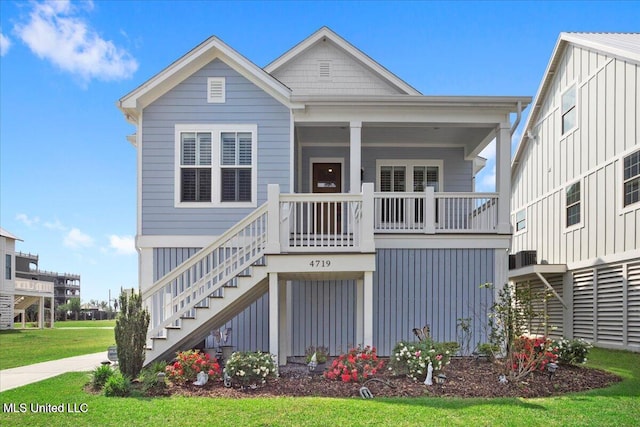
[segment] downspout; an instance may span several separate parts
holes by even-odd
[[[517,117],[510,130],[510,134],[512,137],[514,133],[519,124],[521,119],[522,109],[522,102],[518,100],[517,105]]]

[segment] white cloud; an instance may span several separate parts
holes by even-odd
[[[76,228],[72,228],[66,235],[64,238],[64,245],[72,249],[79,249],[85,247],[89,247],[93,246],[93,238]]]
[[[33,227],[33,226],[38,224],[40,221],[39,217],[30,217],[24,213],[20,213],[16,215],[16,220],[17,220],[23,223],[29,227]]]
[[[117,254],[128,255],[136,254],[135,243],[134,237],[130,236],[125,236],[109,235],[110,246],[111,249],[114,249]]]
[[[495,150],[496,146],[496,140],[494,139],[478,154],[482,157],[486,158],[488,162],[493,161],[495,160],[496,154]]]
[[[104,40],[82,17],[78,16],[79,10],[67,0],[61,1],[50,1],[39,2],[33,3],[33,9],[29,16],[29,21],[15,26],[16,33],[25,44],[39,57],[50,61],[63,70],[79,76],[86,81],[96,78],[103,80],[116,80],[131,77],[138,67],[137,61],[125,50],[116,46],[112,41]],[[92,9],[93,3],[84,3],[87,9]]]
[[[51,230],[65,231],[68,229],[57,219],[54,221],[47,221],[43,223],[44,227],[45,227]]]
[[[4,35],[0,28],[0,56],[4,56],[8,51],[11,45],[11,42],[9,38]]]

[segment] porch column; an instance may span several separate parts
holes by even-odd
[[[350,124],[350,184],[349,193],[360,193],[361,189],[361,134],[362,122],[358,121],[352,121]]]
[[[267,191],[267,243],[265,249],[265,253],[270,254],[279,254],[281,250],[280,239],[280,205],[279,201],[280,195],[280,189],[278,184],[268,184]]]
[[[274,355],[277,362],[280,366],[286,364],[286,354],[284,350],[287,347],[282,343],[287,339],[286,328],[286,291],[285,284],[281,284],[276,273],[269,273],[269,352]],[[283,309],[281,313],[281,306]]]
[[[44,304],[45,298],[40,296],[39,301],[38,324],[38,328],[43,329],[44,327],[44,308],[45,310]]]
[[[500,234],[511,234],[510,213],[511,181],[510,173],[511,159],[511,136],[509,123],[501,123],[498,128],[496,139],[496,191],[499,196],[498,207],[497,232]]]
[[[50,312],[50,327],[53,328],[54,328],[55,315],[55,305],[54,297],[51,297],[50,302],[51,311]]]
[[[373,272],[365,270],[363,279],[358,279],[356,283],[356,343],[364,346],[373,344]]]

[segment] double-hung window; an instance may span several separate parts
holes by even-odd
[[[516,213],[516,218],[515,216],[516,222],[516,230],[514,231],[518,232],[526,229],[526,209],[522,209]]]
[[[576,99],[576,85],[573,85],[562,94],[561,99],[561,114],[562,118],[561,122],[562,126],[562,133],[563,135],[577,126]]]
[[[579,224],[581,221],[581,185],[580,180],[570,185],[566,190],[566,227],[570,227]]]
[[[7,280],[11,280],[13,276],[12,275],[12,257],[10,254],[6,254],[5,257],[5,279]]]
[[[256,205],[257,174],[256,163],[257,135],[257,126],[241,124],[232,125],[207,124],[178,124],[176,128],[176,168],[175,195],[176,207],[239,207]]]
[[[623,180],[624,186],[623,190],[624,198],[624,207],[628,206],[639,201],[640,201],[640,151],[637,151],[625,157],[624,156],[623,171]]]

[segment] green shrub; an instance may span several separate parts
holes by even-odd
[[[589,342],[580,338],[575,339],[562,339],[554,342],[552,346],[557,347],[558,361],[562,364],[581,364],[586,363],[589,350],[593,347]]]
[[[494,360],[496,356],[499,352],[500,350],[499,346],[494,344],[488,343],[483,343],[478,345],[478,353],[482,355],[488,356],[491,360]]]
[[[324,346],[309,346],[305,351],[305,355],[306,363],[310,363],[314,353],[316,356],[316,362],[320,364],[321,363],[325,363],[327,360],[329,352],[328,348]]]
[[[112,376],[114,372],[112,368],[108,365],[102,365],[94,369],[91,376],[91,384],[94,389],[99,390],[103,388],[108,379]]]
[[[267,380],[276,377],[276,367],[273,359],[271,355],[267,353],[257,352],[234,352],[226,363],[224,371],[228,376],[233,384],[243,386],[255,386],[266,383]]]
[[[149,312],[142,308],[142,300],[141,295],[132,291],[130,293],[122,291],[119,299],[120,303],[120,311],[116,320],[115,330],[114,328],[119,367],[120,371],[125,375],[131,378],[137,378],[142,368],[145,357],[146,337],[148,327],[150,319]]]
[[[106,382],[103,390],[105,396],[110,397],[125,397],[129,395],[131,390],[131,384],[130,380],[119,371],[115,371]]]
[[[416,342],[398,342],[394,348],[390,360],[390,367],[393,372],[397,374],[405,374],[416,381],[421,381],[426,378],[428,365],[431,362],[434,371],[440,371],[449,363],[452,352],[457,352],[458,347],[457,343],[439,343],[427,340]]]
[[[141,372],[139,379],[143,386],[143,389],[148,392],[148,391],[161,389],[165,387],[166,383],[164,382],[158,383],[158,373],[165,373],[167,365],[164,361],[157,361],[143,369]]]

